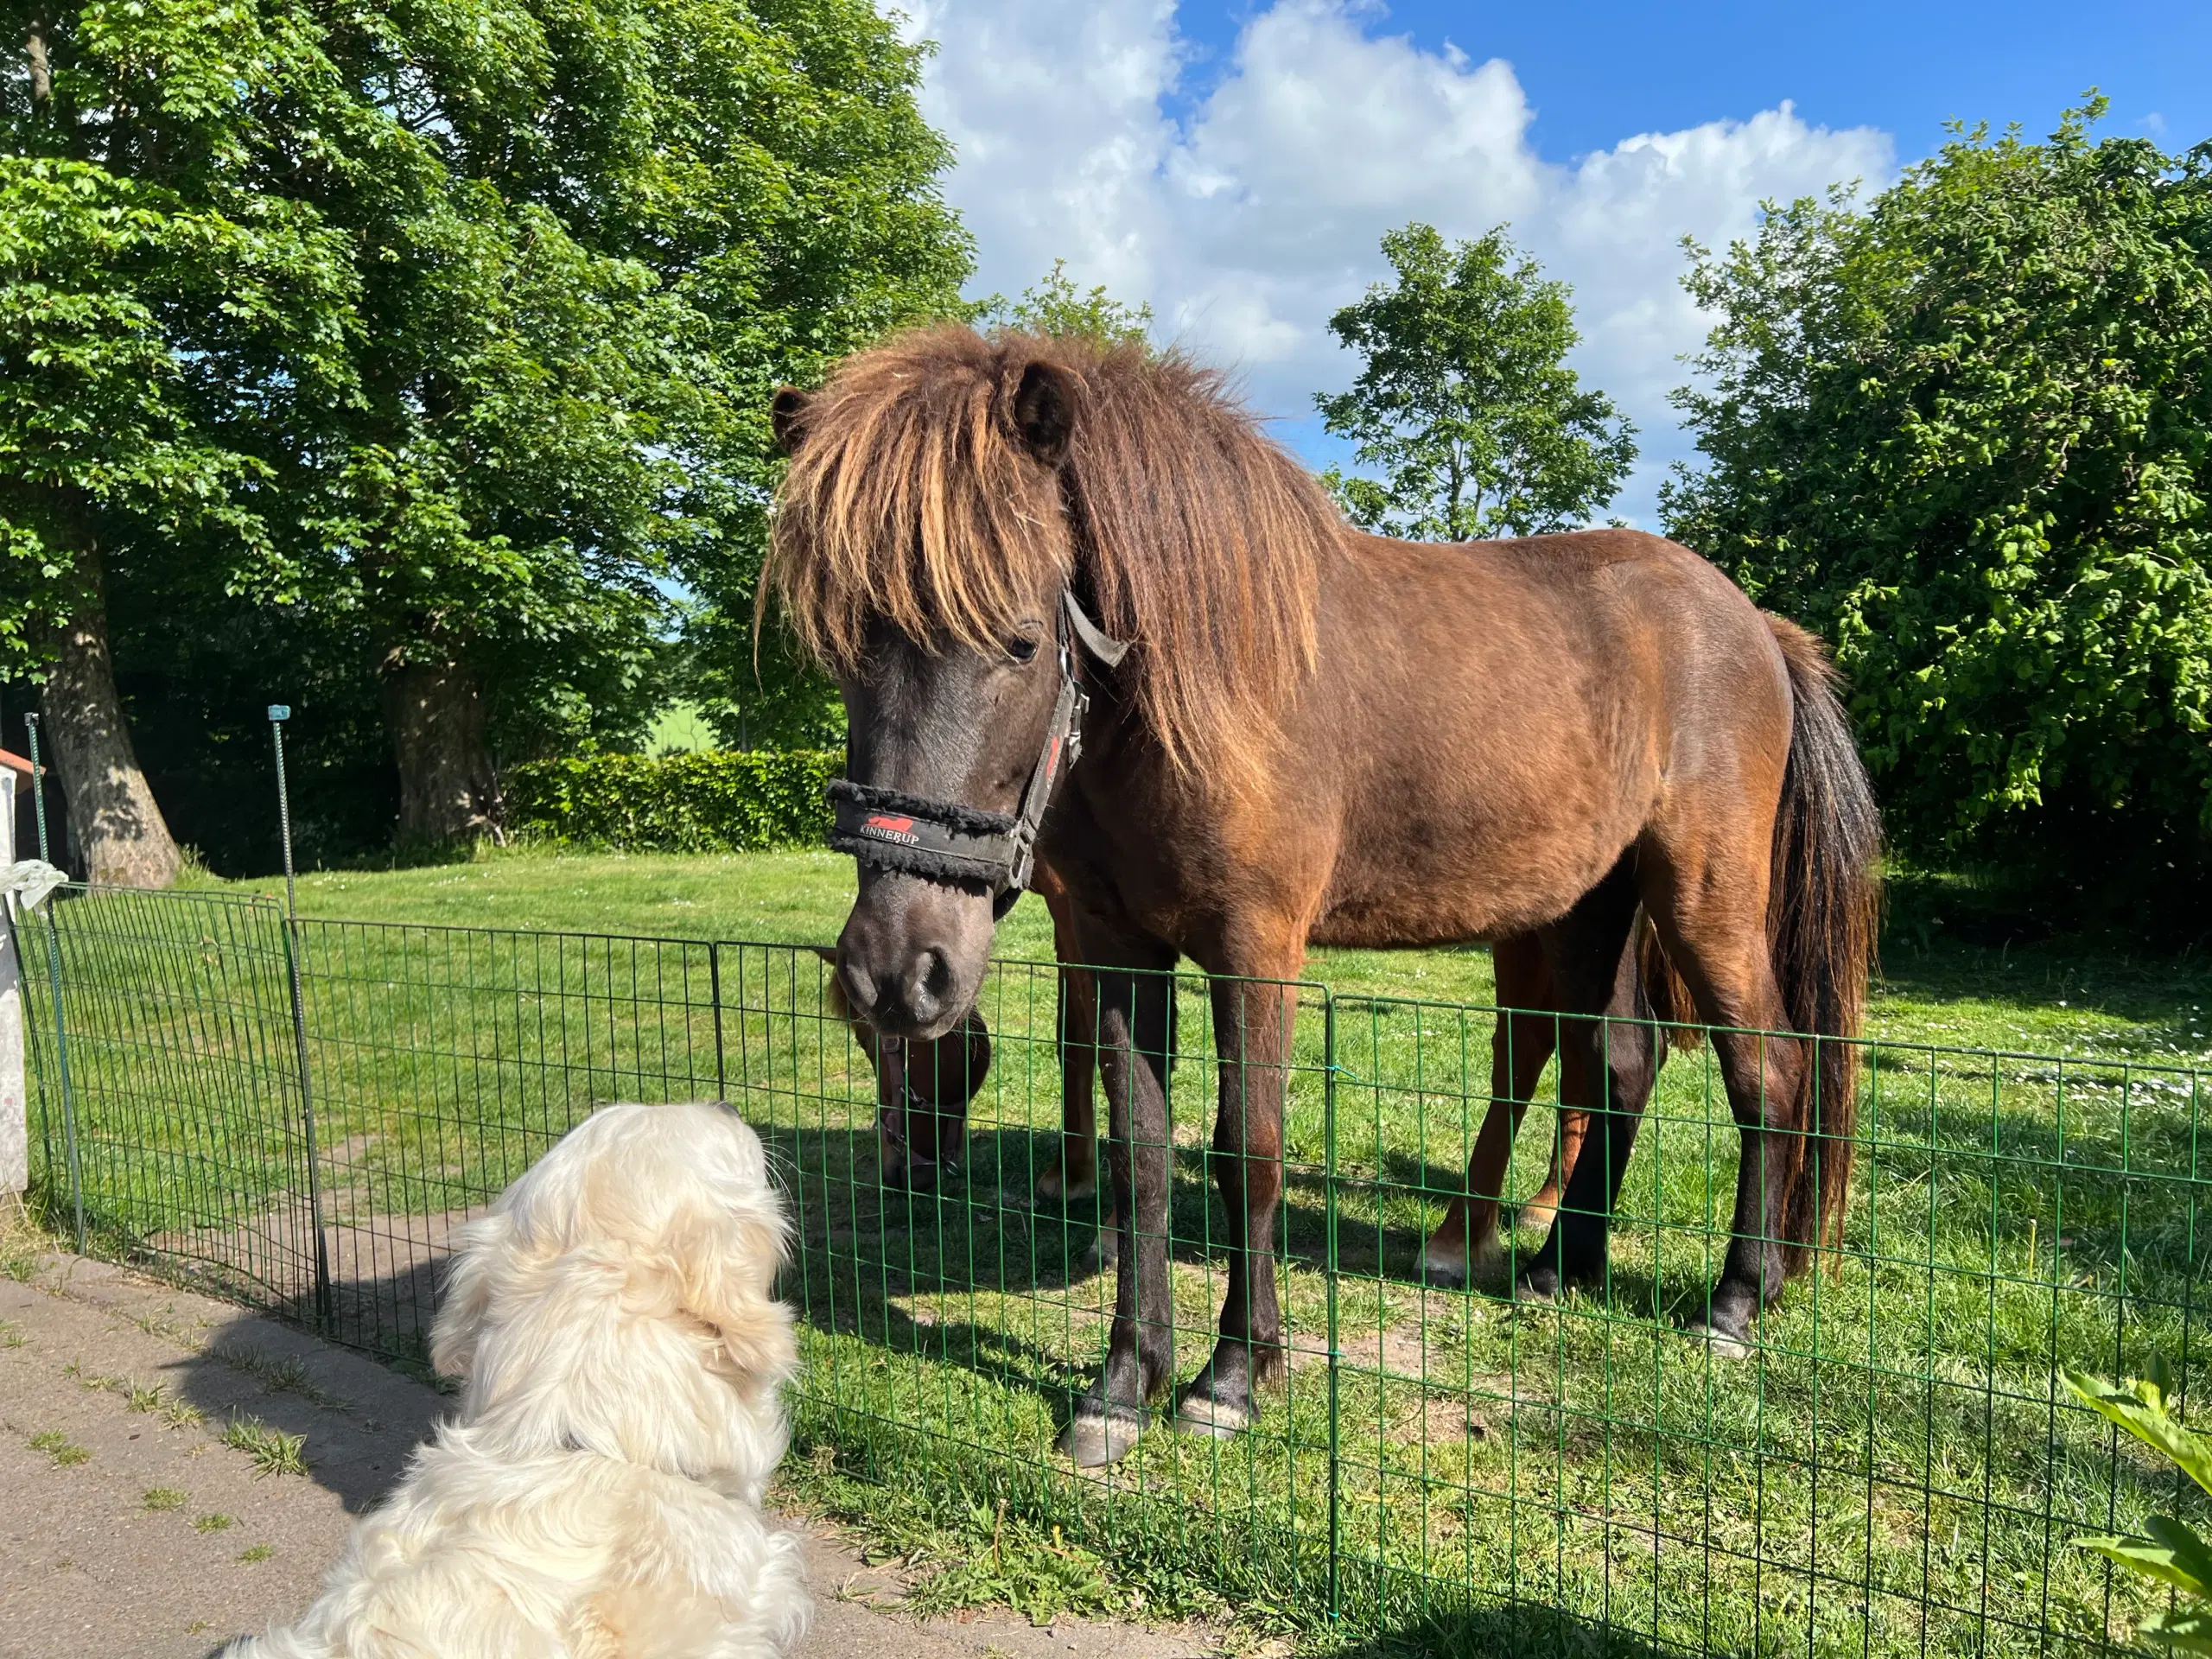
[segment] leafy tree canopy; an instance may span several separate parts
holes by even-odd
[[[1058,257],[1046,276],[1013,302],[995,294],[978,307],[977,321],[984,328],[1044,335],[1090,338],[1106,344],[1148,346],[1154,321],[1149,303],[1128,304],[1114,298],[1103,284],[1083,290],[1067,273],[1065,259]]]
[[[1546,533],[1584,524],[1611,500],[1635,461],[1633,429],[1603,393],[1584,389],[1565,359],[1578,341],[1567,289],[1516,249],[1503,226],[1472,241],[1448,245],[1434,228],[1417,222],[1385,236],[1381,245],[1396,275],[1331,319],[1331,331],[1364,363],[1349,391],[1316,396],[1326,431],[1354,442],[1357,464],[1381,477],[1325,475],[1349,517],[1363,527],[1408,539],[1459,540]]]
[[[382,686],[416,834],[468,833],[497,816],[489,746],[543,749],[635,720],[674,626],[673,587],[748,605],[777,468],[765,416],[771,390],[905,321],[957,306],[969,244],[937,188],[950,153],[914,105],[920,56],[866,0],[457,0],[332,7],[327,0],[92,0],[23,5],[0,26],[31,46],[0,73],[0,674],[20,671],[39,650],[34,621],[87,609],[86,550],[97,549],[118,598],[260,607],[318,636],[300,658],[340,665]]]
[[[2126,865],[2170,884],[2177,868],[2202,864],[2212,825],[2212,569],[2207,569],[2208,486],[2212,485],[2212,150],[2171,156],[2143,138],[2090,138],[2101,99],[2068,115],[2045,143],[1967,130],[1861,209],[1848,190],[1770,210],[1759,234],[1719,254],[1694,249],[1688,290],[1719,319],[1696,365],[1703,378],[1675,397],[1706,459],[1667,486],[1663,509],[1673,535],[1717,559],[1765,604],[1821,628],[1834,643],[1894,836],[1926,857],[2001,859],[2070,880]]]

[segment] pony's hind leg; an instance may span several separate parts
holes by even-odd
[[[1547,1229],[1555,1217],[1564,1188],[1570,1179],[1589,1128],[1591,1116],[1586,1109],[1563,1106],[1557,1115],[1557,1128],[1550,1168],[1544,1185],[1516,1211],[1516,1224]]]
[[[1093,976],[1084,969],[1063,964],[1058,972],[1060,1011],[1058,1045],[1063,1073],[1063,1122],[1059,1154],[1036,1181],[1036,1197],[1040,1203],[1069,1203],[1090,1198],[1098,1191],[1097,1146],[1095,1091],[1097,1030],[1096,985]]]
[[[1493,1033],[1491,1103],[1470,1158],[1465,1193],[1452,1199],[1440,1224],[1424,1247],[1420,1265],[1424,1282],[1448,1288],[1463,1287],[1497,1248],[1500,1213],[1511,1151],[1540,1077],[1555,1049],[1556,1020],[1549,1012],[1554,996],[1537,938],[1529,933],[1499,940],[1491,947],[1499,1011]]]
[[[1603,1281],[1611,1216],[1657,1071],[1656,1039],[1646,1016],[1632,938],[1637,899],[1631,853],[1562,919],[1542,931],[1545,950],[1562,1011],[1560,1027],[1561,1105],[1586,1114],[1587,1133],[1566,1179],[1559,1206],[1545,1243],[1521,1271],[1515,1287],[1516,1298],[1553,1299],[1568,1284]]]
[[[1650,910],[1669,959],[1677,964],[1708,1031],[1742,1146],[1731,1236],[1724,1264],[1702,1314],[1685,1322],[1691,1333],[1709,1338],[1715,1352],[1738,1358],[1749,1353],[1759,1311],[1780,1294],[1785,1276],[1786,1208],[1802,1147],[1800,1098],[1804,1047],[1795,1037],[1778,1034],[1788,1020],[1767,936],[1764,847],[1728,880],[1709,868],[1684,873],[1658,867]]]
[[[1069,893],[1049,865],[1038,864],[1032,884],[1046,905],[1053,924],[1058,1001],[1057,1039],[1063,1071],[1063,1123],[1059,1154],[1035,1179],[1035,1201],[1050,1205],[1090,1198],[1097,1190],[1097,1140],[1094,1090],[1098,1034],[1098,993],[1096,979],[1082,961]],[[1015,1201],[1027,1201],[1027,1195],[1007,1195]]]

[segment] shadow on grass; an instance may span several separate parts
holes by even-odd
[[[1425,1613],[1334,1651],[1337,1659],[1520,1659],[1520,1656],[1545,1656],[1547,1659],[1659,1659],[1674,1652],[1630,1633],[1558,1611],[1533,1606],[1506,1606]],[[1722,1650],[1707,1650],[1715,1659]]]

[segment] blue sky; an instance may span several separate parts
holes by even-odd
[[[2104,131],[2152,134],[2176,149],[2212,133],[2212,4],[1905,3],[1872,0],[1848,8],[1742,4],[1454,5],[1420,0],[906,0],[913,35],[938,41],[923,100],[960,156],[947,189],[978,239],[977,293],[1019,291],[1063,257],[1078,280],[1152,305],[1163,332],[1228,368],[1309,461],[1338,458],[1312,416],[1313,394],[1347,385],[1357,368],[1327,335],[1326,318],[1382,274],[1379,237],[1414,218],[1466,238],[1501,223],[1574,290],[1583,340],[1575,366],[1624,406],[1638,428],[1644,456],[1614,510],[1650,525],[1666,469],[1692,455],[1668,401],[1707,326],[1680,289],[1685,235],[1713,246],[1754,232],[1761,199],[1786,199],[1854,180],[1876,189],[1942,143],[1946,119],[2019,124],[2038,137],[2093,84],[2113,102]]]
[[[2106,130],[2155,135],[2177,149],[2212,136],[2212,6],[2201,0],[2084,4],[2024,0],[2007,4],[1870,1],[1848,7],[1738,3],[1454,4],[1438,0],[1402,0],[1364,18],[1368,34],[1403,35],[1432,51],[1451,42],[1477,60],[1500,56],[1512,63],[1538,114],[1529,134],[1540,152],[1558,161],[1611,145],[1631,132],[1674,130],[1722,116],[1745,117],[1788,98],[1808,121],[1836,128],[1870,124],[1892,133],[1907,161],[1936,147],[1946,120],[2017,122],[2037,136],[2088,86],[2099,86],[2113,102]],[[1185,80],[1200,92],[1228,66],[1240,28],[1265,6],[1188,3],[1179,9],[1178,27],[1194,54]]]

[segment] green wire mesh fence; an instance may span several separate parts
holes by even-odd
[[[830,1002],[827,966],[807,947],[298,920],[270,904],[196,893],[72,893],[17,924],[34,1027],[34,1184],[45,1215],[89,1249],[295,1319],[345,1343],[419,1363],[448,1235],[594,1105],[618,1099],[730,1098],[769,1140],[797,1227],[785,1292],[801,1311],[808,1367],[792,1402],[800,1457],[1079,1541],[1134,1569],[1171,1572],[1295,1626],[1484,1651],[1906,1655],[2120,1651],[2154,1603],[2070,1541],[2193,1508],[2194,1492],[2054,1388],[2056,1368],[2137,1373],[2164,1355],[2187,1395],[2203,1388],[2199,1074],[2185,1070],[1887,1043],[1866,1044],[1852,1216],[1840,1243],[1764,1317],[1751,1357],[1728,1361],[1681,1336],[1726,1251],[1738,1146],[1710,1046],[1678,1052],[1663,1070],[1619,1201],[1605,1285],[1536,1306],[1503,1294],[1539,1231],[1508,1229],[1503,1256],[1461,1290],[1422,1282],[1421,1241],[1457,1194],[1490,1096],[1491,1009],[1300,988],[1285,1086],[1284,1198],[1269,1245],[1283,1306],[1285,1358],[1252,1432],[1217,1440],[1153,1429],[1120,1465],[1078,1472],[1051,1448],[1103,1353],[1115,1294],[1103,1194],[1036,1201],[1061,1152],[1065,1025],[1054,965],[998,962],[979,1005],[994,1047],[954,1169],[919,1192],[880,1179],[871,1061]],[[1207,1166],[1219,1071],[1207,983],[1174,978],[1166,1135],[1174,1370],[1186,1381],[1213,1346],[1228,1230]],[[1547,1080],[1505,1173],[1509,1201],[1542,1183],[1553,1149]]]

